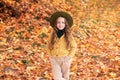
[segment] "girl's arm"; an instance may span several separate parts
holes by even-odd
[[[47,53],[50,55],[51,54],[50,45],[52,33],[51,32],[48,38],[47,47],[46,46],[47,50]]]
[[[72,35],[70,39],[72,40],[70,40],[71,46],[69,53],[69,55],[67,56],[74,57],[75,54],[77,50],[77,45],[75,41],[73,36]]]

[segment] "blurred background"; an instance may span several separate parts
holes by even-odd
[[[78,46],[78,50],[76,53],[76,55],[73,60],[71,67],[71,77],[70,75],[71,80],[119,80],[120,78],[120,0],[0,0],[0,80],[52,80],[51,66],[49,62],[49,57],[47,53],[46,46],[50,32],[51,32],[51,27],[49,23],[49,19],[52,13],[56,12],[57,11],[65,11],[72,15],[72,16],[74,20],[74,24],[72,27],[73,34]]]

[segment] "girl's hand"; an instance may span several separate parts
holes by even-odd
[[[65,56],[65,60],[68,60],[66,61],[71,60],[71,57],[69,56]]]

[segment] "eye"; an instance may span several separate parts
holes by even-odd
[[[59,23],[61,22],[56,22]]]

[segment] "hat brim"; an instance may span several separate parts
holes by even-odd
[[[73,20],[70,14],[69,14],[65,12],[59,11],[60,12],[55,12],[50,18],[50,26],[55,27],[55,22],[58,17],[63,17],[67,19],[69,26],[70,28],[73,24]]]

